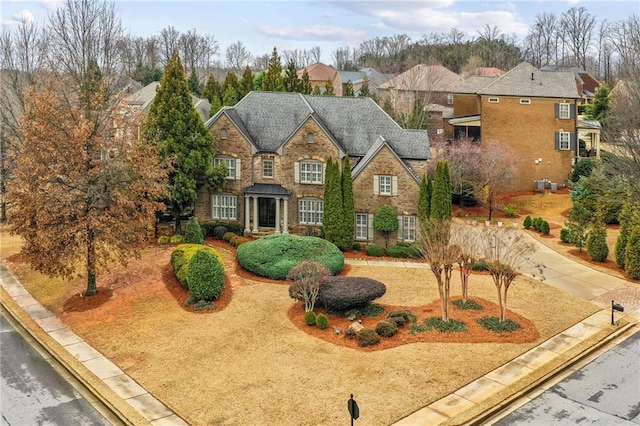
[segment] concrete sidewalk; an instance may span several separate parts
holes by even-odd
[[[188,425],[180,417],[158,400],[119,368],[72,331],[59,319],[32,297],[22,285],[4,265],[0,264],[0,283],[20,308],[24,310],[41,328],[93,374],[115,392],[123,400],[144,417],[153,426],[176,425]],[[122,419],[127,424],[131,423],[126,419]]]

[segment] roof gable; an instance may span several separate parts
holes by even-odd
[[[391,79],[378,88],[383,89],[411,90],[428,91],[435,91],[450,92],[455,90],[464,80],[461,76],[440,65],[432,65],[420,64]]]
[[[394,157],[403,167],[412,178],[418,182],[419,182],[418,178],[402,159],[398,157],[397,153],[394,150],[383,137],[379,137],[371,146],[367,153],[364,156],[352,169],[352,178],[355,180],[358,176],[375,158],[386,146]]]

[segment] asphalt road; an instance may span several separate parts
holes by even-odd
[[[0,426],[55,425],[112,425],[85,399],[21,336],[5,318],[0,316],[0,409],[1,417]]]
[[[640,425],[640,331],[636,333],[528,403],[519,408],[494,424],[500,426],[527,425],[565,425],[632,426]]]

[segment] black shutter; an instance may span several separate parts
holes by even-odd
[[[576,148],[577,142],[577,134],[575,133],[570,133],[570,150],[574,152],[576,152],[577,146]]]
[[[576,117],[576,104],[571,104],[570,107],[570,117],[571,119],[575,119]]]
[[[560,137],[559,132],[555,132],[555,149],[558,150],[560,149]]]
[[[555,114],[555,118],[559,118],[559,114],[560,106],[557,102],[555,105],[554,103],[555,110],[554,108]]]

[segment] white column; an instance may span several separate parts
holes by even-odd
[[[275,222],[275,233],[278,234],[280,233],[280,198],[276,198]]]
[[[284,211],[283,218],[284,220],[283,233],[288,234],[288,199],[286,198],[284,198],[284,205],[283,207]]]
[[[594,135],[595,145],[596,158],[600,158],[600,132],[596,132]]]
[[[244,211],[245,227],[244,232],[246,233],[250,232],[250,196],[245,195],[245,207]]]
[[[258,231],[258,197],[254,195],[253,200],[253,233],[257,233]]]

